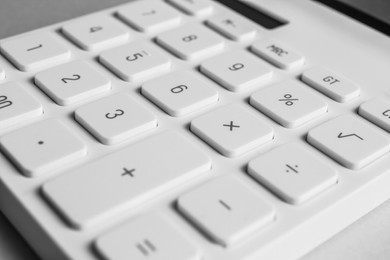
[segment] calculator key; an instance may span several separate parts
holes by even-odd
[[[197,118],[192,121],[190,127],[192,132],[193,132],[211,146],[225,156],[230,157],[234,157],[243,154],[272,140],[274,135],[272,128],[243,106],[234,104],[220,108],[207,114]]]
[[[174,132],[166,132],[152,137],[92,162],[50,181],[43,186],[43,191],[46,197],[72,226],[78,229],[90,227],[106,219],[128,211],[138,205],[144,204],[146,200],[158,197],[165,192],[169,191],[183,183],[208,171],[211,167],[211,160],[199,149],[182,136]]]
[[[156,116],[136,102],[127,94],[120,93],[99,100],[83,106],[79,108],[75,111],[75,119],[80,123],[100,141],[104,144],[114,144],[125,140],[132,136],[136,135],[157,127],[157,120]]]
[[[116,260],[128,259],[141,260],[161,260],[165,259],[174,260],[198,260],[203,259],[201,251],[199,247],[166,218],[157,214],[142,217],[127,223],[99,237],[96,242],[96,246],[99,252],[105,259]]]
[[[275,218],[275,211],[271,204],[266,201],[254,190],[233,175],[215,179],[181,196],[178,201],[178,209],[196,225],[215,241],[224,246],[230,246],[238,242],[272,222]]]
[[[218,101],[218,92],[207,82],[194,73],[186,71],[184,72],[179,71],[147,82],[142,87],[142,94],[169,114],[176,117],[185,115],[207,106]]]
[[[292,81],[286,81],[263,89],[251,95],[250,100],[250,104],[273,119],[284,127],[292,128],[300,126],[309,121],[319,117],[327,112],[328,106],[325,101],[310,90],[299,84]]]
[[[78,20],[63,26],[62,31],[66,36],[84,50],[93,51],[101,49],[117,44],[119,44],[125,41],[129,38],[129,33],[125,26],[109,16],[103,15],[97,15]]]
[[[35,76],[34,80],[38,87],[40,88],[58,104],[63,106],[70,105],[96,95],[106,92],[111,88],[111,84],[108,78],[107,78],[85,61],[74,61],[40,72]]]
[[[22,86],[15,82],[11,82],[0,85],[0,128],[4,128],[18,122],[22,122],[29,119],[43,114],[43,108],[41,103],[33,96],[24,90]]]
[[[357,170],[371,163],[384,155],[390,151],[390,139],[378,130],[369,124],[350,115],[343,115],[327,122],[309,131],[307,138],[307,141],[320,150],[344,166],[353,170]]]
[[[222,51],[224,47],[224,41],[216,34],[209,29],[199,24],[189,24],[162,34],[157,37],[157,42],[180,58],[188,60],[204,58],[206,56],[213,55],[218,52]]]
[[[360,94],[360,88],[355,84],[344,78],[343,78],[328,70],[320,67],[317,67],[304,72],[302,75],[302,81],[326,95],[338,102],[347,102],[359,96]]]
[[[203,17],[209,15],[213,12],[213,7],[210,1],[208,0],[168,0],[168,2],[175,6],[187,14],[199,17]]]
[[[171,68],[171,60],[165,56],[154,46],[148,42],[135,42],[103,52],[99,57],[99,61],[122,79],[126,81],[134,81],[167,71]]]
[[[177,10],[172,7],[161,1],[136,1],[138,2],[131,3],[126,6],[121,8],[117,13],[120,18],[136,29],[143,32],[153,33],[171,28],[180,24],[182,18],[180,14]]]
[[[225,14],[221,14],[213,17],[207,20],[207,25],[208,25],[231,40],[240,41],[248,41],[253,39],[256,35],[256,31],[255,27],[252,23],[237,15],[233,13],[229,13]]]
[[[278,67],[282,69],[290,70],[291,69],[295,69],[300,67],[304,65],[305,60],[303,55],[279,43],[272,40],[260,40],[252,45],[251,48],[252,51],[266,60]]]
[[[0,138],[0,146],[5,153],[26,176],[31,177],[37,177],[41,175],[57,169],[86,155],[87,148],[80,138],[58,120],[54,119],[49,119],[15,131],[11,133],[7,134]]]
[[[243,50],[236,51],[233,51],[219,55],[203,62],[200,67],[201,72],[214,80],[230,91],[241,91],[247,88],[260,85],[271,78],[273,74],[272,70],[265,65],[261,60],[249,53]]]
[[[0,50],[19,70],[26,71],[34,70],[46,66],[64,61],[70,58],[71,54],[70,50],[59,40],[47,32],[43,32],[39,33],[31,34],[3,42],[0,46]]]
[[[374,98],[360,105],[359,110],[359,114],[365,118],[370,121],[387,131],[390,132],[390,102],[378,98]]]
[[[289,143],[278,147],[260,156],[249,162],[248,167],[248,173],[266,187],[271,190],[285,201],[292,204],[301,204],[323,192],[337,183],[338,178],[336,170],[324,163],[310,152],[303,147],[293,143]]]

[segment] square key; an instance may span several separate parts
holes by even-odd
[[[8,40],[0,45],[1,53],[5,55],[19,70],[28,71],[40,68],[46,66],[56,64],[62,61],[64,61],[70,58],[71,54],[70,50],[63,43],[48,32],[40,32],[19,37],[14,39]]]
[[[35,83],[49,96],[58,104],[64,106],[70,105],[89,98],[93,96],[109,90],[111,87],[111,83],[109,79],[101,73],[89,63],[79,60],[80,61],[75,61],[61,65],[55,67],[38,73],[34,79]]]
[[[250,100],[250,104],[264,113],[280,124],[288,128],[295,128],[326,113],[328,106],[326,102],[320,97],[304,86],[293,81],[287,81],[263,89],[251,95]]]
[[[230,91],[241,91],[251,87],[259,86],[260,85],[271,78],[273,74],[272,70],[261,60],[250,53],[243,50],[236,51],[231,51],[209,59],[202,63],[200,67],[201,72],[214,80]]]
[[[190,127],[192,132],[194,133],[219,152],[225,156],[230,157],[235,157],[243,154],[272,140],[274,136],[272,128],[264,122],[248,109],[239,104],[234,104],[223,107],[197,118],[192,121]]]
[[[126,81],[134,81],[169,70],[171,67],[171,60],[162,53],[157,47],[146,41],[137,41],[139,42],[134,42],[103,52],[99,57],[99,61],[122,79]]]
[[[343,115],[326,122],[309,131],[307,138],[308,142],[344,166],[350,169],[357,170],[362,168],[373,162],[384,155],[390,152],[390,138],[369,123],[351,115]]]
[[[129,38],[128,28],[115,19],[109,16],[105,15],[95,15],[66,24],[62,29],[62,32],[69,38],[84,50],[92,51],[100,49],[124,42]]]
[[[162,34],[157,37],[157,43],[161,45],[168,50],[177,56],[182,59],[189,60],[200,59],[206,56],[214,55],[218,52],[223,50],[225,44],[222,38],[214,32],[204,26],[200,24],[189,24]]]
[[[26,91],[22,86],[15,82],[11,82],[0,85],[0,129],[4,128],[18,122],[23,122],[33,117],[38,116],[43,114],[43,107],[41,103],[33,96]]]
[[[185,71],[179,71],[152,80],[145,83],[142,87],[142,94],[152,101],[170,115],[175,117],[182,116],[195,111],[218,101],[218,91],[206,81],[202,79],[200,75],[193,72]]]
[[[337,183],[338,178],[335,170],[321,161],[321,159],[314,156],[307,150],[301,146],[293,143],[289,143],[278,147],[264,154],[249,162],[248,167],[249,174],[287,202],[293,204],[300,204],[319,194],[333,185]]]
[[[157,127],[157,121],[156,116],[148,110],[133,100],[128,94],[120,93],[98,100],[78,108],[75,112],[75,119],[79,122],[101,142],[110,145],[123,141],[133,136]]]
[[[136,1],[125,6],[119,9],[117,13],[120,18],[136,29],[143,32],[152,33],[168,29],[175,26],[180,24],[182,18],[180,12],[171,6],[167,4],[162,1],[156,1],[145,0],[141,1]]]

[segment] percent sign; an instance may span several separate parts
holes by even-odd
[[[284,103],[288,106],[291,106],[295,103],[292,101],[297,101],[300,99],[293,99],[291,94],[285,94],[284,97],[284,99],[279,99],[279,101],[281,101],[286,102]]]

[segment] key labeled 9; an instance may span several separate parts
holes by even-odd
[[[188,89],[188,86],[184,85],[178,85],[180,86],[173,87],[171,90],[172,93],[177,94],[183,92],[183,91]]]
[[[231,66],[227,68],[231,71],[237,71],[243,69],[245,67],[244,64],[240,63],[236,63]]]

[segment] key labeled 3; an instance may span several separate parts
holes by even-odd
[[[125,140],[132,136],[139,134],[146,131],[157,127],[157,118],[149,111],[136,102],[128,95],[124,93],[119,93],[88,104],[77,109],[75,113],[75,119],[79,122],[101,142],[104,144],[114,144]]]

